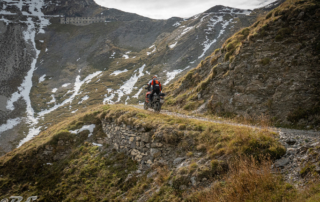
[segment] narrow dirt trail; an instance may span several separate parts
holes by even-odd
[[[285,128],[281,128],[269,127],[268,129],[275,132],[279,133],[280,137],[280,141],[287,147],[293,147],[286,144],[286,143],[288,139],[295,139],[297,143],[303,144],[304,143],[312,143],[319,142],[320,140],[320,131],[302,130],[289,129]],[[164,110],[159,113],[179,117],[181,118],[192,119],[203,121],[211,122],[215,123],[224,124],[235,126],[239,126],[248,127],[254,129],[262,129],[261,127],[257,126],[241,124],[222,120],[215,120],[201,117],[193,116],[186,115],[168,111]],[[131,105],[136,108],[143,109],[143,106],[139,105]],[[149,111],[154,111],[150,109],[149,109]]]
[[[314,154],[309,151],[317,151],[320,147],[320,131],[302,130],[289,129],[285,128],[281,128],[269,127],[268,129],[275,132],[279,134],[279,141],[282,145],[286,147],[286,154],[281,157],[282,158],[276,160],[272,166],[272,170],[277,173],[280,172],[284,177],[287,182],[292,183],[297,187],[303,187],[310,179],[301,176],[301,171],[306,165],[310,164],[314,164],[314,162],[318,162],[318,160],[314,158]],[[193,119],[197,120],[229,125],[236,126],[241,126],[259,130],[263,128],[261,127],[250,125],[240,124],[222,120],[216,120],[200,117],[195,116],[191,116],[185,115],[164,110],[160,112],[163,114],[189,119]],[[320,172],[320,164],[315,165],[315,171]],[[143,109],[143,106],[131,105],[136,108]]]

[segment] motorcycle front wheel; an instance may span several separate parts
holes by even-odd
[[[154,108],[155,112],[160,112],[161,108],[161,104],[158,102],[156,102]]]
[[[148,110],[148,105],[145,101],[144,103],[144,109],[147,110]]]

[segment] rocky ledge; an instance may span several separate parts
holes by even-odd
[[[277,171],[284,175],[285,179],[290,183],[294,184],[299,187],[303,187],[308,183],[312,182],[317,179],[320,172],[320,132],[312,132],[304,133],[292,130],[292,132],[280,132],[280,142],[286,147],[287,151],[285,155],[281,159],[277,160],[273,166],[274,171]]]

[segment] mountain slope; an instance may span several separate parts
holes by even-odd
[[[197,63],[222,44],[224,40],[242,27],[249,26],[264,9],[259,9],[252,11],[216,6],[205,12],[187,19],[173,18],[166,20],[154,20],[130,13],[98,6],[91,0],[65,0],[56,2],[35,0],[29,1],[17,1],[5,0],[0,2],[0,38],[2,55],[0,60],[2,67],[1,72],[0,99],[2,104],[0,110],[0,153],[5,153],[29,140],[47,127],[86,108],[87,106],[100,103],[112,103],[116,102],[135,103],[143,100],[143,86],[153,74],[157,74],[166,85],[179,74],[183,74],[188,69],[195,67]],[[60,24],[60,16],[69,17],[104,17],[105,23],[96,23],[85,26],[78,26],[70,24]],[[270,6],[276,6],[282,1],[278,1]]]
[[[7,197],[18,194],[23,196],[32,195],[38,196],[40,201],[51,200],[70,201],[74,198],[81,200],[99,201],[104,200],[115,200],[119,201],[126,200],[122,195],[131,195],[133,201],[142,197],[142,192],[136,189],[140,186],[144,190],[152,190],[156,187],[158,182],[146,177],[148,173],[154,172],[156,167],[166,166],[174,170],[177,161],[173,162],[176,158],[185,156],[187,152],[193,151],[196,155],[192,159],[204,159],[202,152],[208,151],[211,155],[210,160],[222,155],[226,159],[238,154],[243,153],[258,155],[254,152],[269,153],[275,158],[283,154],[284,148],[274,140],[275,134],[265,131],[254,131],[250,129],[235,126],[230,128],[223,125],[198,121],[177,118],[164,115],[156,115],[150,112],[120,105],[92,107],[86,112],[71,118],[50,128],[22,146],[0,158],[0,168],[2,175],[0,179],[1,196]],[[247,150],[246,145],[261,137],[272,138],[263,143],[264,150]],[[173,178],[173,189],[179,190],[180,185],[186,184],[183,179],[178,180]],[[197,174],[200,181],[204,177],[209,177],[212,173],[204,172],[200,169]],[[233,141],[242,142],[242,147],[229,147],[228,143]],[[230,139],[220,139],[216,134],[227,135]],[[249,134],[240,139],[237,135],[242,133]],[[220,147],[216,149],[212,146],[220,141]],[[208,142],[204,139],[212,137],[212,141]],[[208,132],[215,129],[215,133]],[[34,182],[29,184],[30,179]],[[165,181],[169,181],[168,177]]]
[[[264,19],[260,19],[253,25],[240,31],[226,41],[221,48],[216,50],[213,54],[177,82],[167,88],[171,96],[168,100],[168,105],[177,105],[188,110],[194,110],[201,105],[202,112],[231,116],[240,116],[250,119],[263,115],[267,116],[277,124],[288,125],[294,124],[303,127],[314,128],[319,127],[319,100],[320,71],[319,60],[319,14],[320,10],[318,1],[295,1],[291,3],[288,1],[268,14]]]
[[[2,199],[17,195],[25,197],[31,196],[37,196],[37,201],[165,201],[216,201],[217,196],[228,201],[241,201],[245,199],[255,201],[272,201],[284,198],[290,201],[305,201],[317,198],[319,191],[319,182],[315,181],[317,186],[310,186],[313,190],[299,190],[290,184],[286,184],[280,176],[271,174],[271,162],[285,154],[285,149],[277,140],[278,135],[265,129],[258,130],[240,126],[225,125],[190,119],[186,119],[160,114],[123,105],[105,105],[92,107],[85,112],[70,118],[50,128],[20,147],[0,157],[0,191]],[[317,148],[310,157],[319,153]],[[302,176],[306,176],[312,171],[306,171]],[[319,174],[313,174],[317,180]],[[237,186],[238,181],[242,186]]]

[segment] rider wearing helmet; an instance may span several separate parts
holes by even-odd
[[[153,98],[153,94],[156,93],[158,96],[162,90],[161,84],[159,80],[158,80],[156,75],[152,77],[154,78],[153,79],[149,81],[148,85],[151,89],[152,91],[150,95],[150,100],[152,103]]]

